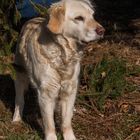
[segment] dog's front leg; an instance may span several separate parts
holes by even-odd
[[[38,96],[40,108],[41,109],[41,113],[43,120],[44,130],[45,136],[45,140],[57,140],[57,137],[55,131],[54,115],[55,101],[55,100],[58,94],[58,90],[56,89],[51,89],[46,87],[45,89],[42,89],[38,91]]]
[[[62,128],[64,140],[76,140],[76,138],[75,138],[71,123],[72,118],[73,114],[74,104],[77,91],[77,89],[78,81],[74,81],[72,82],[73,81],[66,83],[66,86],[64,83],[64,92],[62,89],[61,99],[62,115]]]

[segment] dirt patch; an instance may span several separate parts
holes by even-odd
[[[105,98],[105,101],[103,105],[103,111],[98,108],[97,103],[96,97],[91,95],[87,96],[88,84],[88,75],[82,71],[81,82],[77,99],[74,113],[73,122],[74,131],[76,135],[79,140],[140,140],[140,75],[136,69],[132,69],[136,66],[139,70],[140,62],[140,52],[139,48],[133,47],[124,42],[116,43],[108,41],[103,41],[96,43],[90,44],[85,50],[85,55],[81,64],[83,69],[87,66],[91,65],[95,66],[102,60],[104,56],[108,56],[111,60],[114,57],[118,59],[122,59],[126,61],[126,65],[129,66],[131,73],[126,79],[131,85],[129,90],[124,90],[124,93],[114,99],[109,98]],[[19,124],[11,124],[12,116],[14,108],[14,98],[15,94],[13,82],[10,75],[1,75],[0,78],[0,135],[0,139],[5,139],[12,140],[16,139],[29,140],[34,139],[38,140],[43,138],[42,123],[36,96],[30,88],[31,93],[26,96],[26,103],[24,111],[25,113],[24,118],[24,122]],[[61,140],[60,132],[58,132],[58,139]]]

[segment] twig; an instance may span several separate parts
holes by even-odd
[[[3,140],[7,138],[6,136],[0,136],[0,139]]]
[[[101,117],[105,116],[97,109],[97,108],[89,96],[89,100],[92,106],[92,107],[96,114],[100,116]]]
[[[135,132],[131,133],[127,138],[124,139],[127,140],[128,140],[136,133]]]
[[[109,121],[113,119],[115,117],[122,115],[122,113],[117,113],[104,120],[99,121],[94,123],[95,125],[98,124],[106,122],[104,121]]]
[[[79,99],[78,102],[90,108],[91,110],[92,108],[92,106],[87,103],[86,102]]]

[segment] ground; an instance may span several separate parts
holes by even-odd
[[[111,39],[108,37],[101,41],[93,43],[89,45],[85,48],[85,54],[82,63],[81,62],[82,67],[80,79],[80,84],[74,111],[73,121],[73,128],[78,140],[140,140],[140,70],[140,51],[139,44],[130,38],[128,38],[124,41],[123,39],[117,39],[117,41],[112,38]],[[13,81],[14,75],[11,79],[11,74],[7,68],[0,76],[0,136],[0,140],[39,140],[43,139],[42,123],[36,96],[32,89],[29,89],[28,93],[26,96],[26,103],[24,111],[24,121],[15,125],[11,122],[14,109],[14,98],[15,94]],[[115,95],[115,99],[112,93],[107,94],[99,92],[102,90],[99,90],[97,95],[93,93],[92,87],[93,85],[88,81],[92,81],[91,76],[93,72],[97,68],[96,66],[105,58],[109,61],[113,59],[116,61],[121,60],[122,63],[116,63],[116,65],[123,65],[127,68],[124,74],[125,85],[121,86],[120,82],[121,91],[118,91],[119,95]],[[101,79],[104,83],[97,82],[101,86],[105,87],[105,79],[108,73],[103,69],[101,72]],[[0,57],[0,62],[11,63],[13,57],[4,58]],[[58,139],[61,140],[61,133],[59,127],[59,123],[57,123]],[[100,96],[102,100],[103,98],[102,102],[97,98]],[[116,69],[120,66],[111,66]],[[119,82],[116,87],[119,88]],[[116,91],[115,86],[113,91]],[[122,61],[125,61],[124,64]]]

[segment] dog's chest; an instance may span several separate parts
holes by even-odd
[[[53,68],[60,74],[61,78],[66,79],[71,79],[74,75],[78,68],[79,69],[80,69],[79,66],[80,68],[79,64],[81,59],[81,55],[77,52],[76,51],[72,51],[70,48],[66,48],[64,49],[60,47],[55,46],[52,46],[48,47],[46,51],[45,50],[48,59],[49,59],[50,64],[52,68]],[[79,74],[78,72],[77,75]]]

